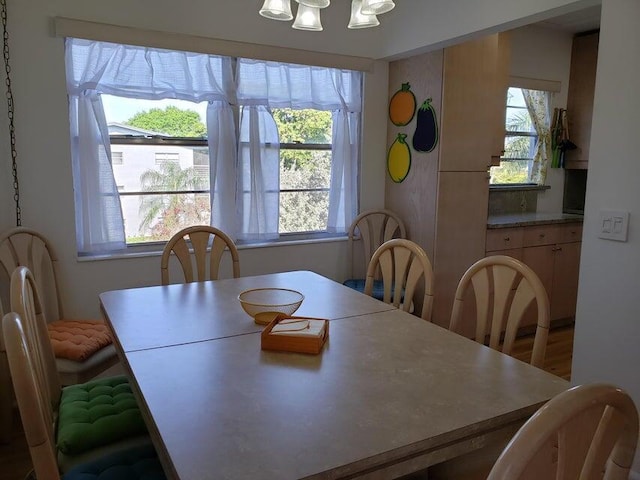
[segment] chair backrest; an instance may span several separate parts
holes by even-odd
[[[465,295],[470,285],[474,288],[476,307],[476,319],[475,340],[484,344],[489,335],[489,347],[499,350],[502,332],[505,332],[501,352],[510,355],[517,332],[525,313],[532,302],[537,301],[537,317],[535,338],[530,363],[540,368],[543,366],[550,321],[550,310],[547,292],[539,278],[532,269],[517,259],[502,254],[483,258],[471,266],[461,278],[456,291],[449,329],[455,332],[459,331],[463,314]]]
[[[161,276],[163,285],[169,284],[169,262],[172,251],[180,262],[186,283],[197,281],[214,280],[218,277],[220,263],[224,250],[228,249],[231,255],[233,274],[234,278],[238,278],[240,274],[238,249],[231,238],[219,229],[209,226],[204,225],[185,228],[176,233],[168,242],[163,251],[161,259]],[[194,262],[195,264],[195,276],[194,273]],[[207,255],[210,260],[207,262]],[[190,250],[194,251],[192,255]]]
[[[637,446],[638,434],[638,414],[632,399],[623,391],[610,385],[600,384],[587,384],[574,387],[553,398],[535,413],[520,429],[505,448],[493,467],[487,480],[577,479],[582,480],[627,480]]]
[[[22,320],[22,327],[34,366],[37,378],[40,386],[40,390],[45,402],[50,404],[56,412],[59,405],[62,391],[54,354],[48,332],[46,320],[41,304],[39,292],[33,276],[27,267],[22,266],[13,271],[11,278],[11,310],[18,314]]]
[[[391,304],[406,311],[410,310],[414,296],[422,278],[424,282],[424,295],[422,301],[422,307],[421,318],[430,321],[431,317],[433,298],[433,272],[430,260],[424,250],[414,242],[406,239],[392,239],[383,243],[373,254],[368,266],[364,293],[372,296],[375,275],[378,268],[380,269],[384,290],[383,302]]]
[[[18,266],[26,266],[32,273],[37,282],[39,288],[46,298],[46,302],[43,306],[46,312],[46,317],[49,322],[64,318],[60,291],[58,286],[57,271],[57,258],[53,249],[44,236],[34,230],[22,227],[16,227],[0,235],[0,297],[8,301],[9,296],[8,292],[11,275]]]
[[[350,278],[354,278],[355,248],[355,240],[359,237],[362,245],[361,254],[361,263],[365,269],[376,249],[385,242],[394,238],[406,238],[406,228],[399,216],[390,210],[381,209],[379,210],[371,210],[360,213],[353,221],[350,226],[348,233],[348,242]]]
[[[24,324],[18,314],[11,312],[4,315],[2,324],[11,376],[26,438],[34,468],[36,476],[39,480],[59,480],[58,468],[55,448],[53,412],[51,407],[41,395],[36,370],[37,361],[33,356],[24,329]]]

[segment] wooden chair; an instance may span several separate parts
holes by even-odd
[[[637,446],[638,436],[638,414],[632,399],[623,391],[610,385],[600,384],[588,384],[574,387],[553,398],[535,413],[520,429],[505,448],[491,470],[487,480],[536,480],[540,479],[627,480]]]
[[[11,382],[10,375],[5,346],[2,333],[0,328],[0,444],[5,444],[10,442],[11,436],[13,417],[13,390]],[[4,314],[2,304],[0,300],[0,319]]]
[[[356,217],[350,226],[348,233],[349,271],[349,278],[343,282],[344,285],[357,290],[363,292],[366,279],[354,274],[354,264],[358,263],[365,272],[368,264],[376,249],[385,242],[394,238],[406,238],[406,228],[399,216],[390,210],[382,209],[380,210],[371,210],[363,212]],[[373,296],[382,300],[383,292],[382,282],[379,276],[379,272],[376,272],[376,278],[374,283]],[[361,255],[356,255],[356,242],[359,238],[362,248],[358,250]]]
[[[11,230],[0,236],[0,288],[4,294],[0,296],[7,297],[11,274],[18,266],[25,266],[31,271],[43,296],[43,305],[45,317],[52,331],[57,329],[66,330],[67,324],[70,319],[65,316],[58,281],[58,262],[54,251],[43,235],[31,229],[19,227]],[[65,385],[85,382],[112,366],[118,363],[118,358],[113,344],[108,344],[83,360],[61,357],[65,354],[60,351],[56,354],[56,362],[61,382]],[[77,325],[90,328],[94,326],[104,330],[105,325],[103,320],[79,320]],[[103,336],[103,344],[110,341]]]
[[[393,239],[383,243],[374,253],[368,266],[364,293],[368,295],[372,294],[376,270],[380,269],[383,285],[383,301],[403,310],[409,312],[412,307],[414,295],[421,279],[424,279],[424,295],[422,301],[422,307],[421,318],[430,321],[431,317],[433,298],[433,271],[429,258],[421,247],[412,241],[405,239]]]
[[[161,279],[163,285],[169,285],[169,262],[171,253],[175,254],[182,268],[185,282],[189,283],[195,281],[214,280],[218,278],[220,263],[224,250],[228,249],[231,255],[233,274],[233,278],[238,278],[240,274],[238,249],[232,239],[219,229],[210,226],[202,225],[188,227],[177,232],[168,242],[163,251],[161,259]],[[196,269],[194,277],[194,261]]]
[[[55,420],[47,395],[42,392],[37,375],[36,361],[32,354],[23,323],[19,315],[13,312],[4,315],[2,328],[6,342],[7,355],[25,434],[34,469],[35,477],[41,480],[60,480],[60,470],[56,456],[54,424]],[[98,479],[101,473],[110,472],[118,474],[107,478],[141,478],[143,474],[154,474],[153,479],[165,477],[152,444],[148,440],[145,444],[123,450],[115,450],[105,456],[97,455],[90,462],[77,465],[67,471],[64,476],[64,480],[81,480]]]
[[[102,378],[85,383],[62,387],[60,382],[35,279],[27,267],[18,267],[11,276],[11,308],[20,319],[20,334],[28,351],[22,354],[29,356],[29,366],[36,383],[36,389],[43,405],[48,406],[47,421],[51,418],[56,427],[54,439],[57,444],[58,457],[57,463],[64,472],[76,464],[125,447],[135,446],[148,442],[147,429],[128,381],[123,375]],[[34,406],[27,401],[27,412],[31,412]],[[16,369],[9,361],[12,377]],[[21,412],[20,400],[16,386],[16,396]],[[6,338],[8,357],[10,339]],[[14,387],[21,380],[13,378]]]
[[[537,324],[530,364],[542,368],[544,360],[550,321],[550,310],[547,292],[537,275],[528,266],[516,259],[508,256],[498,255],[483,258],[470,267],[461,278],[456,291],[449,329],[459,333],[467,289],[472,285],[475,298],[477,316],[476,321],[475,340],[484,344],[489,335],[489,347],[499,350],[502,332],[505,333],[501,352],[510,355],[516,335],[526,310],[533,301],[537,302]]]

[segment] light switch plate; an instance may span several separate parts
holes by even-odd
[[[598,236],[600,238],[611,240],[626,242],[628,233],[629,213],[628,211],[611,210],[600,210],[599,225],[600,232]]]

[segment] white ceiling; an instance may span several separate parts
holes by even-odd
[[[575,33],[583,32],[598,29],[600,25],[600,17],[601,5],[588,8],[546,20],[538,23],[537,25],[547,28]]]

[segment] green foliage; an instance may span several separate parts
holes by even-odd
[[[164,134],[169,136],[184,137],[202,137],[206,136],[206,126],[201,122],[199,114],[195,111],[191,110],[183,110],[174,106],[167,106],[164,110],[159,108],[153,108],[147,111],[137,112],[134,116],[124,123],[131,126]]]
[[[296,110],[284,108],[285,109],[273,109],[272,113],[278,129],[281,143],[301,143],[324,144],[331,143],[332,127],[332,117],[331,112],[308,109]],[[281,150],[281,159],[285,168],[306,168],[312,161],[312,156],[310,151]]]
[[[177,193],[179,194],[167,194],[149,195],[141,197],[141,201],[139,209],[142,219],[139,231],[148,232],[148,239],[155,240],[165,240],[169,238],[180,229],[190,225],[201,224],[209,224],[210,218],[210,212],[209,195],[191,194]],[[159,170],[147,170],[140,177],[143,192],[149,192],[196,190],[206,188],[206,180],[199,176],[193,167],[182,169],[178,163],[168,162],[161,165]]]

